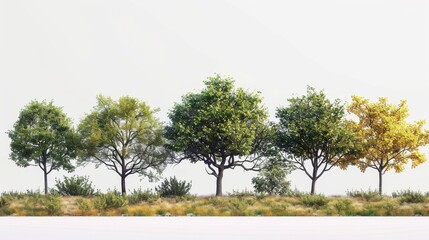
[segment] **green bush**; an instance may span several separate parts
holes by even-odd
[[[399,198],[400,203],[421,203],[425,202],[425,195],[419,192],[417,192],[410,190],[407,190],[403,191],[399,191],[392,193],[392,197],[396,198],[400,197]]]
[[[154,193],[150,190],[144,190],[144,191],[140,188],[136,190],[133,190],[133,192],[127,195],[128,200],[129,204],[137,204],[141,202],[153,202],[159,199],[159,195]]]
[[[385,215],[388,216],[393,216],[394,214],[395,209],[397,209],[397,203],[393,201],[385,201],[387,202],[383,203],[382,207],[385,211]]]
[[[108,209],[118,208],[123,207],[128,205],[128,200],[126,196],[123,196],[114,192],[107,192],[109,193],[99,195],[94,198],[93,203],[94,207],[100,211],[102,211]]]
[[[228,196],[232,197],[236,197],[240,198],[245,197],[251,197],[255,196],[255,193],[246,189],[241,191],[239,190],[233,190],[232,193],[228,193]]]
[[[89,211],[91,208],[91,206],[90,201],[83,198],[78,198],[77,200],[76,198],[76,203],[78,207],[78,208],[81,212],[82,215]]]
[[[86,175],[86,177],[78,176],[67,177],[65,176],[63,181],[57,180],[56,181],[56,191],[60,194],[64,196],[90,196],[94,195],[94,188],[92,185],[92,181],[91,183]]]
[[[377,190],[373,190],[369,189],[366,191],[362,190],[358,191],[359,190],[348,191],[346,192],[347,196],[355,198],[361,198],[368,202],[375,202],[383,200],[383,196],[381,196]]]
[[[168,213],[167,212],[166,210],[161,208],[162,209],[158,209],[156,212],[156,215],[160,216],[164,216]]]
[[[174,177],[170,177],[170,180],[166,179],[162,182],[160,186],[156,187],[155,186],[155,191],[162,197],[183,196],[189,194],[189,192],[192,186],[192,184],[185,181],[179,181]]]
[[[0,208],[2,208],[8,206],[9,206],[10,202],[10,200],[5,196],[1,196],[0,199]]]
[[[265,163],[262,169],[257,176],[252,178],[252,182],[255,192],[260,194],[277,195],[285,195],[290,192],[290,182],[286,180],[286,176],[290,173],[291,168],[287,166],[284,162],[278,159],[271,159]]]
[[[302,196],[301,197],[301,202],[306,206],[318,209],[319,208],[326,206],[329,201],[330,200],[326,197],[322,195],[304,195]]]
[[[46,195],[43,201],[43,209],[47,211],[48,213],[48,215],[57,215],[55,216],[61,215],[62,211],[61,210],[61,200],[60,196],[56,195]]]
[[[334,206],[337,211],[338,214],[343,215],[351,215],[352,210],[351,205],[352,207],[352,201],[348,199],[340,199],[336,202],[335,202]]]

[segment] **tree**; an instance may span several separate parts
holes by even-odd
[[[260,172],[256,177],[252,178],[252,183],[254,187],[256,193],[259,193],[273,195],[282,195],[287,194],[290,190],[290,182],[286,180],[286,175],[290,173],[291,168],[284,163],[281,159],[273,159],[266,162],[262,168]]]
[[[379,98],[378,102],[372,103],[367,99],[353,95],[352,102],[348,107],[349,113],[354,114],[358,121],[349,121],[355,134],[359,139],[359,145],[362,154],[358,155],[350,159],[351,163],[357,165],[362,172],[365,172],[368,167],[378,171],[379,179],[379,194],[382,195],[382,177],[386,171],[393,169],[398,173],[403,171],[406,164],[411,161],[413,168],[426,161],[425,155],[419,151],[419,147],[423,146],[429,143],[429,131],[422,129],[426,121],[417,121],[412,124],[406,122],[406,118],[410,115],[406,104],[406,100],[402,100],[398,105],[389,104],[386,98]]]
[[[83,147],[80,156],[80,163],[83,164],[90,162],[96,163],[96,167],[103,165],[117,173],[121,178],[121,193],[126,195],[126,189],[125,180],[129,175],[138,173],[142,177],[149,177],[151,180],[162,172],[166,164],[167,154],[163,146],[165,142],[163,136],[163,128],[159,120],[153,116],[155,112],[147,104],[135,98],[124,96],[115,101],[110,98],[99,95],[97,98],[97,103],[92,112],[85,117],[79,125],[78,130]]]
[[[314,88],[308,87],[307,91],[307,95],[288,99],[289,107],[281,107],[277,109],[276,117],[280,120],[276,130],[276,145],[284,157],[285,161],[293,165],[297,169],[304,171],[307,176],[311,179],[311,194],[315,194],[315,189],[316,181],[326,172],[344,160],[344,156],[354,153],[355,149],[355,143],[353,134],[344,121],[344,108],[338,99],[333,102],[326,98],[324,92],[316,92]]]
[[[38,166],[41,168],[44,174],[44,193],[48,194],[48,174],[55,170],[63,169],[69,172],[73,171],[74,167],[71,163],[71,159],[76,157],[78,142],[73,127],[72,129],[71,121],[63,112],[61,108],[53,105],[52,101],[48,103],[44,101],[40,102],[36,101],[31,101],[20,113],[17,121],[14,125],[14,129],[7,132],[11,140],[11,152],[10,157],[19,167]]]
[[[267,109],[260,104],[262,100],[258,93],[247,92],[240,88],[234,90],[234,82],[233,78],[216,75],[203,82],[207,86],[199,93],[190,93],[182,97],[182,103],[176,104],[169,113],[170,123],[166,128],[166,137],[169,141],[168,146],[179,154],[175,157],[179,162],[186,159],[193,163],[202,162],[206,165],[206,172],[216,178],[216,195],[221,197],[223,175],[225,170],[240,167],[246,170],[259,170],[259,165],[262,160],[262,152],[271,134],[270,129],[265,123],[267,116]]]

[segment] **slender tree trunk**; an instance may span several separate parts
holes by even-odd
[[[125,178],[126,178],[125,176],[121,176],[121,193],[122,195],[126,195],[126,189]]]
[[[222,196],[222,186],[223,172],[224,170],[223,169],[219,169],[219,171],[217,177],[216,192],[216,196]]]
[[[46,196],[48,193],[48,177],[47,179],[48,174],[46,168],[44,171],[44,192]]]
[[[311,195],[314,195],[315,194],[315,190],[316,182],[317,181],[316,178],[314,178],[312,179],[311,190]]]
[[[381,170],[380,172],[379,170],[379,195],[382,195],[382,175],[383,175]]]
[[[318,171],[317,167],[313,167],[313,172],[311,180],[312,180],[311,187],[311,193],[309,194],[314,195],[315,193],[315,189],[317,178],[317,171]],[[317,162],[316,163],[317,165]]]

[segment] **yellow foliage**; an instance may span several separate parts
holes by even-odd
[[[352,164],[357,165],[363,173],[369,167],[377,170],[382,174],[392,169],[399,173],[403,171],[405,164],[411,161],[413,168],[426,161],[425,155],[418,150],[429,143],[429,130],[423,130],[424,121],[417,121],[414,123],[409,123],[405,120],[409,115],[408,107],[406,105],[406,101],[402,100],[398,105],[389,104],[386,98],[379,98],[379,101],[372,103],[367,99],[353,95],[352,102],[348,107],[348,112],[356,115],[359,121],[349,121],[348,123],[360,140],[360,146],[361,154],[355,156],[350,160]]]

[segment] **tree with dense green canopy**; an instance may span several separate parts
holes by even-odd
[[[90,162],[96,163],[96,167],[103,165],[117,173],[121,179],[121,193],[126,195],[126,189],[125,180],[129,175],[138,173],[141,177],[148,177],[152,179],[158,176],[164,169],[166,165],[167,153],[163,147],[165,142],[163,136],[163,127],[161,123],[154,115],[156,111],[152,109],[145,103],[129,96],[124,96],[115,101],[111,98],[100,95],[97,98],[97,104],[91,113],[87,114],[78,126],[78,130],[83,147],[80,156],[80,163],[83,164]]]
[[[42,169],[44,176],[44,193],[48,194],[48,174],[55,170],[63,169],[69,172],[75,170],[70,160],[76,157],[78,142],[70,119],[63,113],[62,108],[55,106],[52,101],[48,103],[44,101],[40,102],[36,101],[32,101],[22,109],[20,113],[17,121],[14,125],[14,129],[7,132],[11,140],[11,152],[10,157],[19,167],[38,166]]]
[[[207,87],[198,93],[190,93],[182,97],[182,102],[174,105],[168,116],[171,122],[166,128],[166,137],[169,141],[167,146],[178,153],[176,157],[179,161],[187,159],[193,163],[202,162],[206,165],[207,173],[216,177],[216,195],[221,197],[223,175],[225,170],[240,167],[246,170],[258,170],[263,157],[262,153],[272,133],[266,122],[268,113],[265,107],[261,104],[262,100],[258,93],[247,92],[240,88],[234,90],[234,82],[233,78],[216,75],[204,82]]]
[[[363,173],[368,167],[377,170],[379,177],[379,194],[382,195],[382,177],[386,171],[393,169],[398,173],[403,171],[406,164],[411,161],[413,168],[426,161],[426,157],[418,148],[429,144],[429,131],[422,129],[426,121],[417,121],[414,123],[409,123],[405,120],[409,115],[408,107],[406,105],[406,101],[402,100],[398,105],[389,104],[386,98],[379,98],[379,101],[372,103],[367,99],[353,95],[352,102],[348,107],[349,112],[357,117],[359,121],[350,121],[353,130],[355,134],[359,139],[359,145],[361,154],[356,157],[350,159],[350,163],[357,165]]]
[[[276,129],[276,145],[284,157],[285,161],[294,165],[296,169],[302,170],[311,180],[311,194],[315,194],[315,189],[316,181],[326,172],[344,160],[345,156],[355,153],[356,149],[355,144],[355,139],[353,133],[347,125],[344,119],[344,107],[337,98],[333,103],[328,99],[323,91],[317,93],[313,87],[308,87],[307,91],[307,95],[288,99],[289,106],[277,108],[276,116],[280,121]]]

